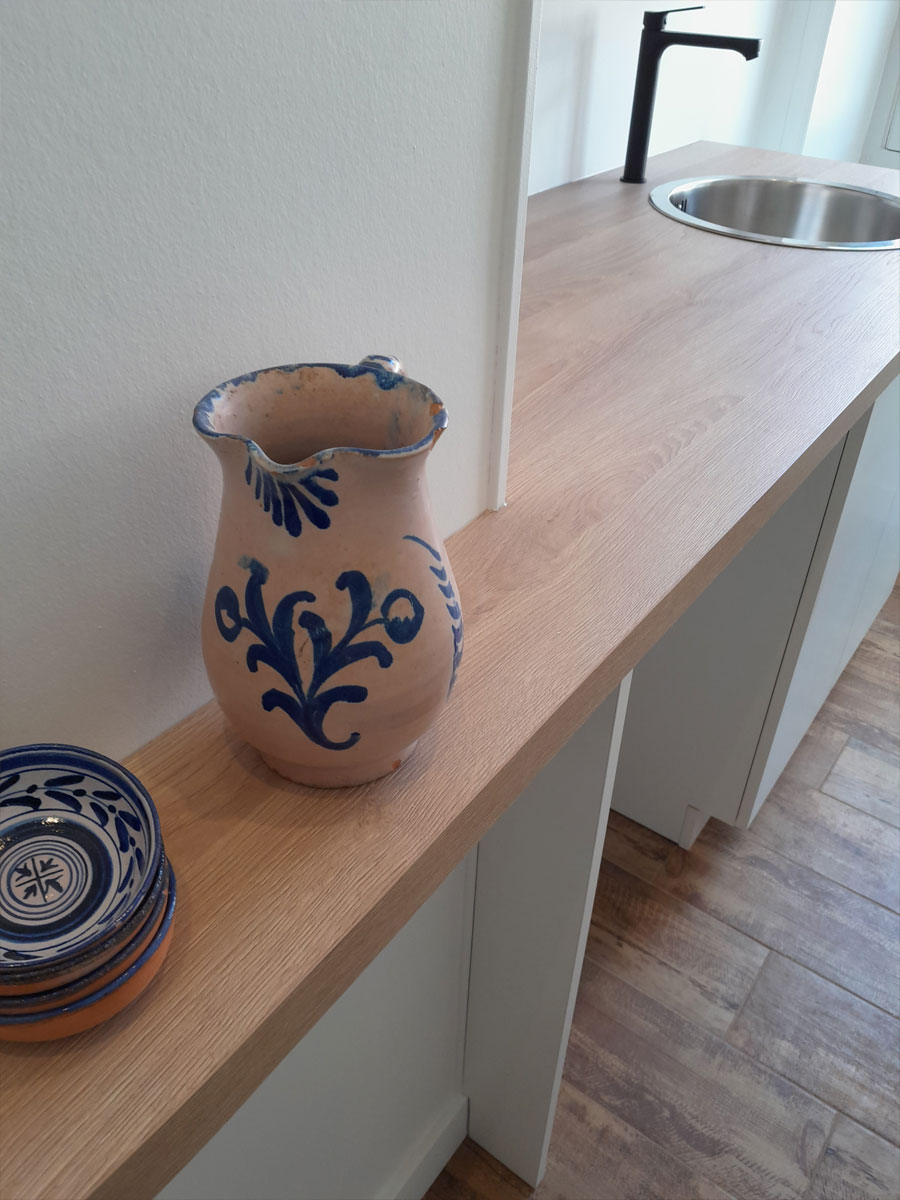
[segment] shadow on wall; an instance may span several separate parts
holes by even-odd
[[[892,71],[890,91],[896,96],[898,74],[896,42],[892,42],[900,15],[900,2],[896,0],[836,0],[808,124],[803,150],[806,154],[853,161],[862,159],[874,112],[883,74]],[[875,147],[882,140],[875,135]],[[879,165],[900,165],[886,162]]]
[[[597,23],[582,12],[579,16],[580,32],[574,47],[575,59],[571,85],[573,101],[569,162],[570,178],[578,178],[583,175],[588,157],[588,123],[589,103],[594,87],[594,72],[597,48]]]

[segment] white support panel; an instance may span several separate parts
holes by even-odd
[[[630,682],[629,675],[536,778],[479,843],[464,1077],[470,1104],[469,1135],[534,1187],[543,1175],[596,884]]]
[[[614,809],[677,843],[681,840],[689,805],[728,822],[735,822],[817,542],[842,451],[841,442],[809,476],[635,668],[612,805]]]
[[[869,418],[863,418],[847,437],[848,451],[841,463],[841,473],[852,467],[848,490],[838,513],[838,521],[810,617],[767,752],[750,777],[739,819],[745,824],[752,820],[792,755],[887,598],[900,571],[900,380],[895,379],[874,405]],[[849,453],[855,446],[857,458]]]
[[[510,22],[510,64],[506,92],[512,112],[506,170],[505,207],[501,228],[505,231],[500,246],[498,348],[495,372],[493,408],[489,450],[488,506],[497,510],[504,506],[507,480],[520,299],[523,268],[530,154],[542,0],[519,0],[514,8],[515,20]]]
[[[900,378],[896,378],[874,405],[845,509],[847,523],[854,526],[848,533],[855,543],[856,553],[855,565],[861,584],[852,619],[849,623],[840,658],[837,679],[869,630],[888,597],[900,572],[900,521],[898,517],[898,500],[900,496]],[[834,575],[846,574],[850,564],[842,565],[836,557]]]
[[[476,853],[472,851],[378,956],[228,1122],[160,1194],[160,1200],[413,1200],[426,1191],[466,1135],[467,1103],[462,1090],[463,1047]]]
[[[870,416],[868,411],[856,424],[845,439],[843,451],[806,581],[748,777],[735,824],[745,829],[755,816],[811,722],[815,712],[801,725],[800,707],[795,703],[792,709],[785,709],[800,659],[808,642],[811,622],[845,508]],[[850,612],[844,614],[838,645],[831,647],[831,660],[836,661],[840,641],[846,637]],[[793,746],[789,745],[791,733],[797,734]],[[831,669],[825,665],[824,675]]]
[[[702,831],[709,819],[709,813],[701,810],[692,805],[688,805],[685,812],[681,830],[678,840],[678,845],[685,849],[690,849]]]
[[[900,18],[898,18],[892,34],[878,91],[872,112],[871,120],[863,145],[859,161],[873,165],[900,168]]]

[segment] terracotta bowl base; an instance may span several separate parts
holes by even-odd
[[[173,920],[166,935],[155,952],[128,981],[97,1002],[74,1011],[19,1025],[0,1025],[0,1041],[17,1042],[39,1042],[59,1039],[83,1032],[104,1022],[125,1008],[146,990],[162,966],[168,951],[174,926]]]
[[[0,1017],[33,1014],[70,1005],[110,984],[130,967],[150,945],[164,921],[167,904],[163,902],[157,914],[138,935],[127,953],[105,971],[101,968],[90,981],[81,987],[68,985],[68,994],[62,999],[52,991],[44,993],[35,993],[33,999],[22,998],[18,1004],[11,1006],[0,997]]]

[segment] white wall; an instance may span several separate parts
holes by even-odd
[[[212,549],[220,484],[214,457],[190,428],[192,406],[209,387],[244,370],[308,358],[351,362],[372,351],[396,354],[446,401],[452,423],[433,456],[431,478],[440,524],[447,534],[483,510],[488,495],[498,321],[509,301],[510,254],[500,279],[522,119],[515,52],[527,7],[514,0],[384,0],[376,4],[349,0],[32,0],[2,6],[4,223],[6,260],[0,292],[0,323],[5,331],[0,417],[4,446],[0,486],[0,745],[49,739],[84,743],[119,757],[204,702],[209,693],[199,654],[199,608]]]
[[[900,17],[892,33],[882,76],[872,113],[872,117],[864,141],[860,157],[862,162],[900,169]]]
[[[900,12],[900,0],[836,0],[830,30],[803,150],[807,154],[850,161],[860,160],[891,46],[892,37]],[[896,49],[894,45],[892,59],[896,75]]]
[[[534,192],[623,165],[644,9],[669,7],[644,0],[544,0],[535,100],[529,192]],[[708,0],[703,11],[671,14],[668,27],[689,31],[764,38],[763,52],[758,60],[747,62],[735,52],[671,46],[662,56],[650,148],[651,155],[701,138],[743,144],[770,144],[780,135],[765,107],[769,67],[778,38],[782,0]],[[802,6],[806,0],[789,0]]]
[[[898,165],[870,149],[863,154],[871,121],[889,120],[896,93],[897,41],[891,49],[900,0],[709,0],[701,11],[673,13],[667,21],[671,29],[762,38],[761,57],[749,63],[733,52],[672,46],[662,55],[650,146],[650,155],[701,139],[856,161],[861,158],[883,165]],[[660,0],[545,0],[538,59],[529,189],[532,193],[623,165],[644,9],[669,8]]]

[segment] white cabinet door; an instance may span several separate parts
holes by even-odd
[[[843,444],[835,448],[635,668],[611,807],[670,839],[689,845],[709,815],[735,823],[797,612],[841,458]]]
[[[535,1188],[543,1175],[592,908],[631,679],[627,677],[516,800],[479,843],[463,1088],[470,1100],[469,1135]]]
[[[159,1200],[386,1200],[421,1196],[466,1134],[468,1104],[462,1090],[463,1048],[476,856],[473,850],[357,979],[198,1154],[160,1193]]]
[[[888,597],[900,569],[900,380],[895,380],[875,403],[864,435],[809,622],[786,688],[786,694],[770,737],[763,739],[740,811],[740,824],[750,823]]]

